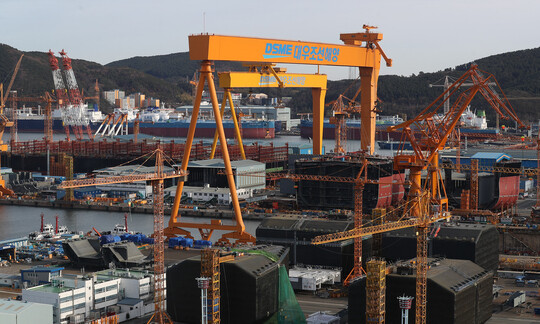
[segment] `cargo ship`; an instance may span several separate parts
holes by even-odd
[[[186,137],[189,129],[190,121],[189,117],[176,116],[173,112],[153,110],[154,111],[143,111],[140,115],[139,133],[149,135],[167,137]],[[274,138],[276,130],[276,122],[271,120],[246,119],[241,120],[241,130],[243,138],[252,139]],[[26,108],[18,109],[17,126],[19,132],[28,133],[40,133],[44,131],[45,116],[40,109]],[[216,127],[216,122],[212,119],[204,119],[202,118],[197,121],[197,127],[195,136],[199,138],[213,138]],[[105,116],[96,107],[87,108],[87,118],[91,129],[95,131],[99,128]],[[54,132],[59,133],[64,131],[64,125],[59,109],[52,111],[52,127]],[[128,126],[130,133],[132,133],[134,120],[136,116],[137,110],[133,109],[116,109],[116,113],[127,113],[129,122]],[[234,138],[234,124],[232,119],[223,119],[223,125],[227,138]]]
[[[376,140],[387,140],[387,136],[386,131],[387,127],[399,124],[403,122],[402,118],[396,115],[392,116],[377,116],[376,125]],[[358,119],[347,119],[346,122],[347,129],[346,130],[348,139],[355,140],[359,140],[361,135],[361,121]],[[300,134],[302,138],[313,138],[313,119],[302,119],[299,126],[300,130]],[[323,139],[335,139],[335,125],[330,123],[329,119],[325,119],[323,127]],[[398,140],[401,138],[397,137],[391,139]]]
[[[187,137],[190,124],[190,118],[185,118],[181,119],[169,119],[165,121],[151,122],[141,122],[139,126],[139,132],[143,134],[166,137]],[[251,139],[275,138],[275,122],[272,120],[241,120],[241,130],[242,138]],[[200,138],[213,138],[216,128],[216,122],[212,119],[198,119],[195,133],[195,137]],[[235,134],[233,119],[224,119],[223,124],[226,138],[234,138]],[[130,132],[131,132],[133,123],[130,123]]]
[[[472,111],[470,107],[467,107],[460,120],[460,129],[461,138],[476,139],[490,138],[499,134],[499,130],[495,128],[488,128],[485,112],[481,111],[478,114]],[[400,141],[402,133],[400,130],[391,132],[386,131],[388,127],[400,124],[405,120],[395,114],[394,116],[377,116],[376,125],[376,130],[375,139],[378,141]],[[361,121],[358,119],[346,119],[347,130],[347,138],[353,140],[359,140],[361,136]],[[312,138],[313,134],[312,127],[313,123],[312,119],[302,119],[300,122],[300,135],[304,138]],[[323,139],[335,139],[335,125],[330,123],[329,119],[324,119]]]

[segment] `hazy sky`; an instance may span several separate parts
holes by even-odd
[[[117,60],[138,56],[148,56],[188,51],[188,34],[206,33],[309,41],[340,44],[339,33],[361,32],[363,24],[378,26],[384,38],[380,46],[395,63],[392,68],[382,67],[381,74],[411,75],[420,71],[433,72],[491,55],[540,46],[540,0],[515,0],[511,1],[493,0],[397,0],[347,1],[293,0],[252,1],[229,0],[215,1],[145,0],[0,0],[0,18],[3,28],[0,41],[23,51],[59,51],[64,48],[72,58],[89,60],[104,64]],[[321,72],[328,74],[331,80],[349,77],[349,68],[321,67]],[[316,73],[316,67],[288,66],[289,72]]]

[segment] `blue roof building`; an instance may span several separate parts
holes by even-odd
[[[50,283],[54,278],[62,276],[63,267],[43,266],[36,266],[34,267],[20,270],[21,274],[21,279],[23,283],[27,282],[29,286],[34,286],[43,284]]]

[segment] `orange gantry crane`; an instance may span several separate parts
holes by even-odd
[[[181,170],[187,171],[203,90],[207,82],[216,123],[216,127],[221,146],[226,175],[231,193],[236,225],[223,225],[218,219],[209,224],[198,224],[181,222],[178,214],[184,183],[179,181],[168,227],[165,232],[169,237],[179,235],[191,236],[191,233],[183,228],[197,228],[203,238],[209,239],[214,230],[234,231],[222,235],[219,243],[229,243],[229,239],[235,239],[237,243],[255,243],[255,238],[246,232],[240,209],[224,131],[212,73],[213,61],[236,61],[245,62],[297,64],[358,67],[360,69],[362,96],[361,100],[363,125],[362,148],[373,154],[375,139],[375,121],[376,115],[374,111],[377,85],[381,56],[385,59],[387,65],[391,66],[391,61],[382,50],[378,42],[382,40],[382,34],[371,32],[372,27],[364,26],[366,31],[362,33],[341,34],[340,39],[346,44],[342,45],[308,42],[205,34],[189,36],[190,59],[201,61],[200,77],[198,81],[193,111],[186,141]],[[322,154],[322,133],[324,118],[324,100],[327,89],[313,89],[313,136],[314,154]]]
[[[495,110],[499,114],[504,118],[513,118],[520,126],[525,127],[515,113],[507,99],[501,99],[498,91],[489,83],[495,79],[490,73],[486,78],[474,63],[467,71],[432,103],[416,117],[399,125],[389,127],[389,132],[402,128],[402,144],[398,153],[394,158],[394,167],[399,170],[408,168],[410,186],[405,213],[398,221],[362,228],[356,228],[350,231],[316,237],[311,243],[320,244],[332,242],[409,227],[417,227],[417,255],[415,313],[416,324],[426,324],[427,306],[427,242],[428,228],[430,224],[450,217],[448,210],[448,201],[442,182],[441,169],[439,165],[439,151],[444,147],[458,123],[462,114],[477,93],[481,94]],[[447,113],[440,117],[435,114],[451,96],[458,96]],[[414,154],[404,154],[403,149],[405,140],[409,140],[413,148]],[[466,81],[472,82],[473,86],[459,93],[460,88]],[[426,178],[422,186],[422,171],[426,171]],[[505,97],[499,87],[500,93]]]
[[[148,323],[173,323],[166,312],[165,297],[165,280],[164,257],[164,179],[178,178],[181,181],[185,181],[188,172],[184,170],[180,170],[176,169],[169,172],[163,171],[164,159],[162,150],[158,148],[147,158],[151,158],[155,154],[155,171],[152,173],[140,174],[136,174],[125,176],[114,176],[103,178],[98,178],[74,180],[68,180],[61,183],[60,188],[64,189],[99,185],[145,181],[151,181],[153,193],[154,223],[154,298],[155,311]]]

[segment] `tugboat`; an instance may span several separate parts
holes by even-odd
[[[58,216],[56,216],[56,225],[54,228],[52,224],[44,224],[44,215],[42,212],[40,216],[41,218],[41,225],[40,230],[30,233],[28,237],[30,241],[37,241],[48,240],[58,238],[63,234],[69,234],[69,229],[65,226],[58,226]]]
[[[128,226],[127,221],[128,215],[126,212],[124,215],[124,224],[116,224],[113,229],[112,231],[104,232],[101,234],[108,234],[118,236],[120,236],[124,234],[134,234],[134,232],[128,230]]]

